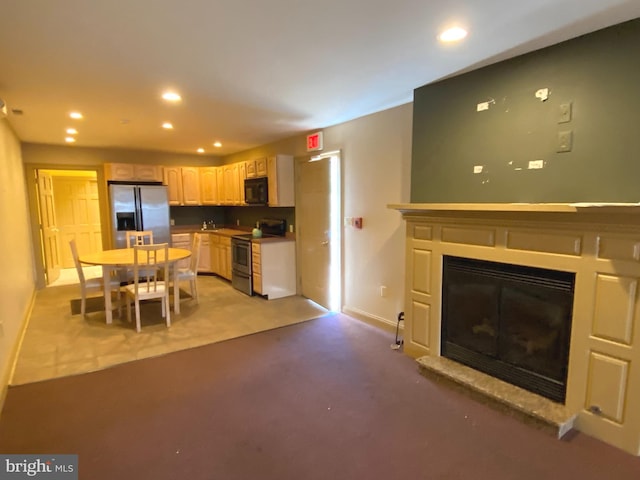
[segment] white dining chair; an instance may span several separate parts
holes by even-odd
[[[153,231],[149,230],[143,231],[136,231],[132,230],[130,231],[126,231],[125,233],[127,248],[131,248],[135,245],[148,245],[154,243],[153,238]]]
[[[131,248],[135,245],[148,245],[154,243],[153,236],[153,231],[149,230],[141,231],[129,230],[125,231],[126,247]],[[121,283],[128,284],[133,282],[133,272],[131,268],[123,268],[118,271]]]
[[[198,302],[197,277],[200,254],[201,238],[202,240],[201,234],[196,232],[193,235],[191,250],[190,262],[188,267],[177,268],[174,277],[174,282],[186,281],[190,281],[190,291],[191,297],[195,299],[196,303]]]
[[[102,277],[90,278],[86,278],[79,258],[76,241],[73,239],[69,242],[72,254],[79,280],[81,295],[81,314],[84,318],[86,314],[86,308],[87,294],[99,292],[106,295],[116,291],[117,297],[117,301],[118,315],[121,311],[120,292],[120,283],[119,279],[114,277],[110,279],[108,287],[108,294],[105,290],[104,282]]]
[[[170,328],[170,293],[169,282],[161,279],[168,279],[169,275],[168,248],[168,243],[140,245],[133,245],[134,254],[133,283],[124,287],[127,300],[127,319],[131,322],[131,303],[135,303],[136,331],[141,332],[140,309],[140,301],[160,298],[162,303],[162,317],[166,319],[166,325]]]

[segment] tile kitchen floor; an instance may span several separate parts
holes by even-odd
[[[181,293],[181,312],[178,316],[171,312],[171,327],[167,328],[162,317],[158,301],[142,305],[142,332],[135,332],[135,321],[127,323],[125,307],[120,318],[115,310],[113,324],[106,325],[104,309],[87,314],[85,318],[78,314],[73,315],[70,304],[72,299],[80,298],[78,284],[51,287],[38,291],[31,316],[23,339],[10,384],[17,385],[98,370],[118,364],[221,341],[316,318],[326,313],[325,309],[302,297],[296,296],[273,300],[266,300],[260,297],[250,297],[232,288],[229,282],[213,276],[198,276],[198,284],[200,300],[198,305],[188,295],[188,283],[184,283]]]

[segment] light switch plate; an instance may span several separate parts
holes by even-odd
[[[557,152],[570,152],[572,149],[572,130],[562,131],[558,132],[558,137]]]
[[[571,102],[565,102],[559,105],[559,112],[558,123],[566,123],[571,121],[572,117],[572,106]]]

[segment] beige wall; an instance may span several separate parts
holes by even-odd
[[[357,230],[352,227],[344,227],[343,246],[343,272],[344,278],[343,311],[394,325],[398,314],[404,307],[404,245],[405,225],[398,211],[386,209],[386,205],[397,202],[408,202],[410,190],[412,104],[407,104],[345,123],[323,129],[324,151],[340,150],[342,154],[343,217],[363,217],[363,230]],[[306,135],[300,135],[224,158],[224,163],[243,161],[277,153],[292,154],[297,157],[311,156],[306,150]],[[387,296],[381,297],[379,293],[381,284],[387,287]]]
[[[0,277],[0,404],[6,390],[13,358],[22,329],[30,310],[35,289],[35,271],[30,230],[28,205],[24,172],[19,141],[5,119],[0,119],[0,217],[2,224],[2,233],[0,237],[0,263],[2,270]]]

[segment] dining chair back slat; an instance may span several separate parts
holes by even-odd
[[[131,248],[135,245],[149,245],[154,243],[153,238],[153,231],[149,230],[144,231],[126,231],[125,233],[127,248]]]

